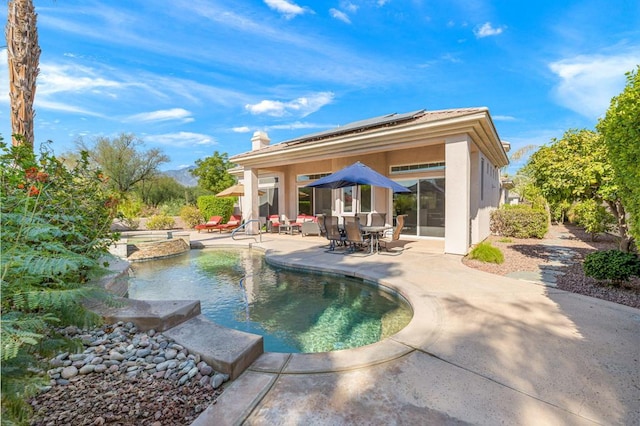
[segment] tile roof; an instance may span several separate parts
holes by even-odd
[[[277,151],[286,149],[291,146],[353,134],[366,132],[382,128],[399,127],[443,120],[460,117],[483,111],[487,111],[487,107],[474,107],[472,108],[463,108],[431,111],[423,110],[419,110],[401,114],[393,113],[377,117],[354,122],[325,131],[304,135],[300,137],[284,141],[267,146],[259,150],[251,151],[233,156],[236,158],[240,158],[258,153],[263,153]]]

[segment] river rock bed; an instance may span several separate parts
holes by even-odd
[[[36,415],[32,420],[31,425],[100,425],[104,424],[131,425],[188,425],[217,398],[222,391],[222,384],[229,379],[228,375],[216,372],[196,354],[191,354],[183,347],[161,334],[153,331],[141,332],[131,323],[118,323],[93,330],[81,330],[75,327],[68,327],[62,330],[63,334],[81,341],[84,349],[81,353],[62,353],[49,360],[50,368],[47,372],[51,382],[41,393],[30,401]]]

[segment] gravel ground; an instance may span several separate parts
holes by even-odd
[[[189,354],[187,350],[165,338],[161,333],[139,332],[132,323],[112,325],[88,331],[81,331],[74,327],[65,328],[64,334],[82,340],[85,351],[77,354],[62,353],[49,361],[50,385],[41,393],[29,401],[36,414],[29,424],[36,426],[71,425],[146,425],[155,426],[191,424],[222,392],[222,383],[229,378],[217,373],[197,356]]]
[[[550,256],[557,250],[567,250],[573,254],[572,262],[559,269],[561,273],[557,278],[557,287],[563,290],[582,294],[637,308],[640,308],[640,277],[635,277],[618,288],[585,276],[582,267],[582,262],[588,253],[598,250],[614,249],[618,247],[616,239],[613,235],[600,235],[595,241],[591,241],[591,236],[585,233],[582,229],[572,225],[552,225],[544,239],[507,239],[500,237],[492,236],[488,239],[493,245],[501,249],[505,258],[504,263],[500,264],[483,263],[479,261],[464,258],[463,263],[470,267],[494,274],[503,275],[520,271],[537,271],[541,267],[551,264]]]

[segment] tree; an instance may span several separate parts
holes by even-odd
[[[607,154],[615,173],[615,180],[620,190],[620,196],[629,215],[630,234],[635,238],[636,244],[640,239],[640,65],[635,72],[627,72],[627,85],[621,94],[613,98],[605,117],[598,122],[597,129],[601,134],[607,149]]]
[[[33,149],[34,141],[34,115],[33,104],[36,91],[36,79],[39,73],[39,59],[41,51],[38,43],[37,24],[37,15],[31,0],[10,0],[8,6],[6,36],[8,55],[9,86],[9,93],[11,109],[11,121],[13,137],[12,144],[16,146],[24,143]]]
[[[139,150],[144,146],[144,142],[133,135],[124,133],[112,140],[106,137],[98,137],[93,144],[89,146],[81,139],[77,143],[80,149],[88,151],[91,158],[102,170],[104,174],[108,177],[113,188],[117,190],[119,194],[124,195],[133,189],[136,184],[157,176],[159,164],[169,162],[169,157],[162,153],[160,149],[155,148],[144,151]]]
[[[618,188],[614,179],[614,171],[607,155],[607,149],[598,133],[584,129],[567,131],[560,140],[554,139],[551,145],[542,147],[530,157],[529,161],[525,167],[525,172],[533,178],[534,185],[539,188],[543,195],[552,207],[560,203],[592,199],[599,203],[606,203],[612,213],[616,218],[620,240],[620,248],[625,251],[629,250],[631,240],[627,229],[625,209],[619,194]]]
[[[157,176],[147,181],[142,182],[137,188],[143,202],[147,205],[157,207],[161,204],[177,200],[186,203],[186,188],[173,178],[169,176]]]
[[[196,168],[191,173],[200,179],[198,185],[207,190],[217,193],[227,188],[235,183],[234,177],[229,174],[228,170],[234,165],[228,161],[228,155],[225,153],[220,153],[216,150],[213,155],[204,159],[195,160]]]

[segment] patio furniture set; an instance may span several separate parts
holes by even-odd
[[[269,217],[268,230],[274,233],[284,234],[319,235],[325,236],[330,242],[328,251],[334,252],[337,247],[344,247],[344,253],[367,252],[371,254],[378,253],[381,247],[387,251],[402,245],[396,243],[404,226],[405,215],[401,215],[396,218],[397,223],[395,228],[386,224],[386,214],[374,212],[370,214],[361,213],[354,216],[343,216],[341,222],[339,216],[329,216],[321,215],[315,216],[301,215],[294,221],[289,220],[285,215],[273,215]]]

